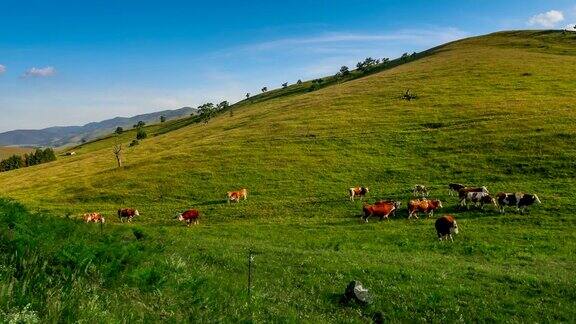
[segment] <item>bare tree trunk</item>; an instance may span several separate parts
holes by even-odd
[[[113,151],[115,155],[117,162],[119,168],[122,167],[122,146],[121,144],[119,145],[115,145]]]

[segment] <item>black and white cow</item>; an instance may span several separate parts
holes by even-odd
[[[414,186],[412,190],[413,196],[421,196],[423,197],[428,196],[428,189],[423,185],[418,184]]]
[[[497,209],[496,199],[488,193],[480,191],[481,192],[467,192],[465,196],[461,197],[460,204],[461,207],[465,207],[469,208],[470,204],[473,204],[483,210],[484,204],[492,204]]]
[[[449,191],[449,195],[452,196],[458,193],[460,189],[466,188],[466,186],[462,184],[454,183],[450,183],[448,186]]]
[[[460,200],[465,199],[468,193],[471,192],[478,192],[489,193],[487,187],[483,186],[481,187],[467,187],[463,188],[458,191],[458,195]]]
[[[525,211],[528,206],[535,204],[542,204],[538,196],[534,194],[528,194],[519,192],[513,193],[507,193],[501,192],[496,195],[498,205],[501,213],[505,213],[505,206],[513,206],[517,208],[515,209],[521,213]]]

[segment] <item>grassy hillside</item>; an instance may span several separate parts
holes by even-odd
[[[575,321],[575,218],[567,208],[576,197],[576,131],[573,90],[576,71],[576,35],[557,32],[506,32],[458,41],[436,49],[416,61],[348,82],[338,83],[313,92],[286,89],[286,94],[242,103],[205,125],[193,124],[155,136],[124,152],[125,167],[117,170],[111,148],[117,142],[129,143],[134,134],[108,138],[77,148],[78,155],[47,164],[0,174],[0,194],[21,201],[33,212],[20,211],[23,220],[45,214],[73,218],[61,220],[96,250],[84,253],[86,259],[76,260],[72,251],[68,255],[70,272],[88,261],[93,267],[91,287],[105,295],[113,294],[129,307],[101,312],[72,305],[69,311],[48,311],[40,296],[30,304],[44,316],[54,319],[85,319],[99,314],[101,320],[158,319],[234,320],[327,321],[363,321],[379,310],[390,320],[483,321]],[[444,211],[456,214],[462,229],[454,244],[438,244],[431,220],[407,221],[404,208],[392,222],[361,224],[358,217],[362,204],[348,202],[345,189],[359,184],[371,187],[370,201],[387,197],[409,200],[409,188],[418,182],[432,187],[432,196],[446,201]],[[493,210],[460,212],[455,210],[456,199],[447,197],[446,185],[451,181],[488,186],[491,191],[521,191],[538,193],[543,203],[527,215],[499,215]],[[360,279],[374,294],[374,303],[367,308],[339,305],[337,296],[351,279]],[[176,212],[191,207],[199,208],[204,216],[199,227],[185,228],[172,219]],[[255,284],[252,304],[248,304],[245,287],[247,249],[255,249]],[[96,227],[78,222],[80,213],[99,210],[109,217],[102,235]],[[132,225],[120,225],[111,215],[121,206],[138,208],[143,215]],[[123,241],[125,257],[112,275],[109,270],[112,259],[102,244],[116,245]],[[249,200],[233,206],[224,203],[225,191],[241,187],[249,188]],[[4,292],[0,301],[5,309],[24,307],[27,300],[9,303],[11,295]],[[44,242],[47,258],[58,258],[61,252]],[[399,97],[410,88],[419,98],[408,102]],[[133,238],[133,229],[146,233],[144,241]]]
[[[10,147],[1,147],[0,145],[0,160],[6,159],[7,158],[13,155],[23,155],[27,153],[29,153],[33,151],[34,150],[30,148]]]

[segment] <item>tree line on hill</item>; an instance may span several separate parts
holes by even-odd
[[[32,153],[26,154],[23,156],[18,155],[14,155],[4,160],[0,161],[0,172],[3,172],[35,165],[50,162],[56,160],[56,155],[53,149],[49,148],[43,149],[37,149]]]
[[[351,70],[346,66],[342,66],[338,72],[334,75],[329,77],[315,79],[311,81],[307,91],[314,91],[335,82],[340,82],[353,79],[374,72],[378,71],[414,60],[419,56],[416,52],[411,54],[405,53],[399,58],[392,60],[388,58],[376,59],[368,57],[356,64],[356,70]],[[205,103],[197,107],[197,113],[192,115],[196,117],[193,122],[206,123],[215,116],[231,107],[228,101],[223,101],[217,104],[210,102]],[[147,134],[144,128],[146,122],[140,121],[132,127],[136,130],[136,138],[131,142],[129,146],[133,146],[138,145],[140,140],[147,138]],[[115,133],[119,135],[125,131],[122,127],[117,127]],[[281,83],[282,89],[289,88],[289,82]],[[268,87],[265,86],[260,90],[264,93],[268,92]],[[295,84],[298,86],[305,84],[299,79]],[[166,121],[166,117],[162,116],[160,118],[161,124]],[[245,94],[247,100],[251,98],[250,92]],[[233,112],[230,108],[230,116],[233,116]]]
[[[341,66],[339,70],[335,75],[323,78],[314,79],[308,87],[308,91],[314,91],[335,82],[340,82],[360,77],[364,75],[379,71],[412,61],[421,56],[424,53],[419,53],[413,52],[412,54],[406,53],[402,54],[399,58],[392,60],[385,57],[381,59],[375,59],[371,57],[368,57],[356,64],[356,69],[352,70],[347,66]],[[289,84],[287,81],[281,84],[283,90],[284,89],[288,88]],[[269,91],[268,87],[264,86],[261,90],[262,94]],[[302,80],[298,80],[295,84],[299,86],[303,84]],[[245,98],[250,100],[251,94],[246,92]]]
[[[405,53],[399,58],[391,61],[389,58],[375,59],[369,56],[356,64],[356,70],[351,70],[346,66],[342,66],[336,74],[328,77],[315,79],[311,81],[307,91],[314,91],[320,88],[336,82],[341,82],[360,77],[367,74],[379,71],[412,61],[419,57],[422,53],[420,55],[415,52],[411,54]],[[233,109],[227,109],[231,107],[228,101],[223,101],[217,104],[210,102],[205,103],[197,107],[197,113],[193,114],[192,123],[208,123],[212,118],[226,110],[229,110],[230,116],[233,117]],[[136,130],[136,138],[128,145],[131,147],[138,145],[141,140],[147,138],[147,134],[144,128],[146,122],[140,121],[132,127]],[[117,161],[118,167],[122,167],[123,148],[122,144],[116,144],[112,150]],[[408,89],[402,98],[410,100],[417,98]],[[115,133],[119,135],[125,131],[122,127],[117,127]],[[289,83],[284,81],[281,85],[284,90],[289,87]],[[299,79],[296,83],[297,87],[305,84]],[[264,93],[268,92],[268,87],[265,86],[260,90]],[[246,100],[251,99],[251,93],[245,93]],[[161,124],[166,121],[166,117],[162,116],[160,118]]]
[[[352,70],[347,66],[341,66],[340,70],[335,75],[327,77],[312,80],[308,86],[307,91],[314,91],[333,83],[345,81],[360,77],[371,73],[379,71],[412,61],[422,56],[423,53],[419,53],[413,52],[412,54],[406,53],[402,54],[399,58],[392,60],[386,57],[379,59],[368,57],[356,64],[356,69]],[[206,123],[218,114],[231,106],[227,101],[223,101],[218,104],[210,102],[204,104],[197,107],[198,111],[196,122],[201,122]],[[281,89],[287,89],[290,85],[287,81],[281,84]],[[261,90],[262,94],[269,91],[268,87],[264,86]],[[251,93],[245,93],[246,100],[251,99]],[[304,84],[300,79],[294,84],[300,86]],[[233,111],[230,109],[230,116],[233,116]]]

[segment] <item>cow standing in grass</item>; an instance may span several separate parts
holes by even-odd
[[[396,217],[396,211],[399,210],[400,207],[402,203],[401,202],[401,201],[392,200],[388,199],[389,200],[381,200],[375,203],[375,205],[393,204],[395,208],[392,212],[392,216]]]
[[[364,212],[363,219],[367,223],[370,216],[375,216],[380,218],[380,220],[389,219],[389,215],[395,211],[397,206],[392,202],[379,202],[378,204],[372,205],[367,204],[363,206],[363,214]]]
[[[369,188],[367,187],[354,187],[349,189],[349,196],[351,201],[354,201],[355,197],[360,197],[361,201],[363,199],[369,191]]]
[[[466,196],[460,200],[460,207],[466,207],[468,210],[470,204],[473,204],[483,210],[484,204],[492,204],[497,209],[496,199],[489,194],[485,192],[467,192]]]
[[[410,200],[408,206],[408,220],[414,216],[418,219],[418,213],[420,212],[425,213],[428,217],[432,217],[435,210],[439,209],[443,207],[441,201],[437,200],[418,199],[416,200]]]
[[[228,203],[235,202],[239,202],[241,198],[242,199],[246,200],[247,198],[247,189],[243,188],[241,190],[235,191],[227,192],[227,197]]]
[[[519,192],[513,193],[507,193],[501,192],[496,195],[497,202],[501,213],[505,213],[505,206],[512,206],[516,207],[517,212],[523,213],[528,206],[535,204],[542,204],[538,196],[534,194],[527,194]]]
[[[196,225],[199,223],[199,219],[200,215],[199,211],[195,209],[191,209],[184,212],[178,216],[178,220],[181,221],[185,222],[188,226],[192,225]]]
[[[489,193],[487,187],[483,186],[481,187],[467,187],[463,188],[458,191],[458,195],[460,200],[465,199],[468,193],[471,192],[478,192]]]
[[[419,196],[423,197],[428,196],[428,189],[425,187],[427,186],[417,184],[417,185],[414,186],[412,190],[413,196]]]
[[[120,208],[117,213],[119,218],[122,221],[120,222],[124,222],[124,219],[127,219],[129,223],[130,222],[131,222],[133,218],[140,215],[138,210],[131,208]]]
[[[83,218],[86,223],[92,222],[97,223],[105,223],[105,219],[100,213],[94,212],[92,213],[87,213],[83,215]]]
[[[451,215],[445,215],[436,220],[435,225],[439,241],[449,238],[452,242],[453,240],[452,234],[459,234],[458,226],[455,218]]]

